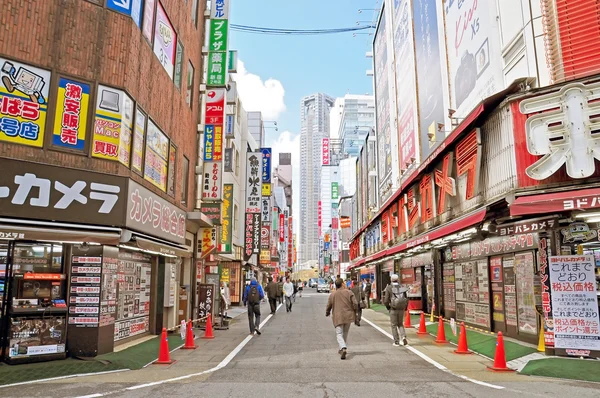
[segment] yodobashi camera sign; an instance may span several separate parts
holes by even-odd
[[[494,3],[478,0],[446,0],[444,4],[446,16],[446,36],[450,74],[452,107],[456,110],[454,117],[463,118],[483,99],[501,90],[504,84],[502,69],[503,64],[499,40],[499,27],[497,22],[496,7]]]

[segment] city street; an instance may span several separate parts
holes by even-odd
[[[245,313],[239,316],[229,331],[216,332],[215,340],[198,340],[199,349],[191,351],[175,351],[172,356],[179,361],[167,367],[156,365],[137,371],[68,379],[1,389],[0,394],[4,397],[30,396],[83,397],[119,396],[126,397],[169,396],[238,397],[352,397],[377,396],[444,397],[469,397],[544,396],[550,394],[560,396],[596,397],[600,392],[600,384],[545,379],[509,374],[491,373],[483,368],[469,372],[470,379],[461,378],[456,371],[440,370],[429,356],[423,358],[404,347],[393,347],[391,339],[368,322],[389,332],[389,328],[383,322],[372,322],[376,318],[383,319],[382,315],[366,309],[361,327],[352,326],[349,337],[347,359],[343,362],[338,355],[331,319],[324,316],[327,294],[318,294],[310,288],[304,298],[298,298],[290,314],[281,305],[276,315],[264,322],[262,336],[248,337],[247,320]],[[430,335],[419,340],[412,329],[408,335],[411,346],[422,352],[432,340]],[[451,356],[451,346],[443,347],[452,361],[460,362],[465,357]],[[268,306],[263,304],[263,314],[268,314]]]

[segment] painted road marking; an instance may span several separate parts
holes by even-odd
[[[412,352],[437,368],[443,371],[461,379],[483,386],[496,389],[504,389],[505,387],[492,384],[473,379],[463,375],[454,372],[444,366],[413,347],[409,345],[404,347]],[[365,321],[377,330],[392,340],[393,340],[393,336],[388,332],[384,330],[377,325],[367,319],[363,317],[362,320]]]

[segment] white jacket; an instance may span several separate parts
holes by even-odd
[[[286,282],[283,286],[284,293],[287,297],[291,297],[293,295],[294,291],[294,285],[290,282]]]

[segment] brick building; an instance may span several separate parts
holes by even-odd
[[[200,100],[198,95],[202,71],[202,49],[205,27],[203,0],[5,0],[0,18],[5,33],[0,37],[0,178],[0,289],[1,326],[0,356],[15,362],[74,355],[91,356],[112,351],[114,345],[171,327],[190,316],[195,274],[194,255],[197,229],[205,222],[202,217],[188,217],[195,204],[195,174]],[[40,337],[46,329],[51,330],[51,339]],[[38,315],[43,308],[44,320]]]

